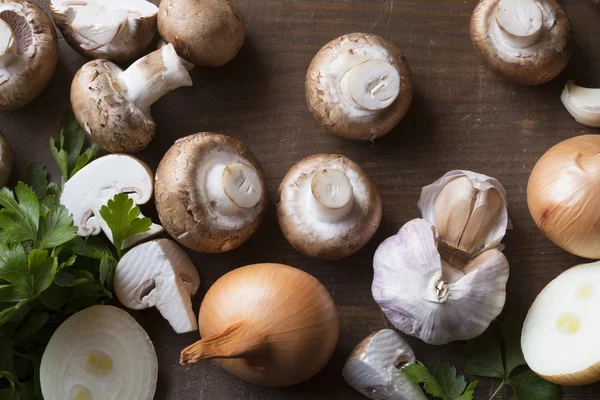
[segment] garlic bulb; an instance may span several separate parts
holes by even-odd
[[[372,295],[395,327],[405,333],[419,338],[429,344],[444,344],[458,340],[468,340],[483,333],[495,317],[499,315],[503,308],[506,295],[506,285],[509,273],[508,261],[502,253],[495,249],[483,251],[461,268],[455,268],[442,258],[438,249],[440,238],[434,225],[422,219],[417,219],[409,222],[401,228],[398,234],[387,239],[378,248],[374,257],[374,277],[372,287]]]

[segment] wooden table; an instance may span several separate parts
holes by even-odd
[[[201,290],[194,302],[196,311],[208,287],[220,276],[236,267],[257,262],[285,263],[312,273],[329,289],[339,309],[341,321],[340,343],[331,362],[319,375],[296,387],[273,389],[253,386],[228,374],[211,361],[185,367],[178,365],[179,351],[199,337],[197,333],[176,335],[155,309],[136,314],[156,346],[160,367],[157,400],[224,400],[359,399],[364,398],[345,384],[340,373],[345,357],[361,339],[376,330],[391,326],[371,296],[372,256],[380,241],[395,233],[407,221],[419,216],[417,205],[421,187],[432,182],[448,170],[467,169],[497,177],[508,191],[509,211],[515,230],[505,240],[511,268],[506,311],[525,313],[539,291],[558,274],[580,261],[549,242],[531,220],[526,203],[526,182],[537,159],[553,144],[570,137],[599,131],[578,125],[560,104],[559,95],[567,78],[584,85],[600,87],[598,40],[600,36],[599,13],[587,0],[563,0],[563,6],[574,26],[574,55],[566,71],[550,84],[537,87],[520,87],[505,83],[486,70],[472,48],[469,33],[469,22],[476,0],[238,0],[247,25],[247,41],[237,58],[224,67],[215,69],[196,68],[192,73],[194,88],[182,88],[160,100],[152,109],[158,128],[156,139],[140,157],[155,169],[165,151],[177,138],[200,131],[213,131],[230,135],[246,143],[260,160],[267,175],[270,204],[268,216],[256,236],[239,249],[223,255],[191,254],[203,278]],[[304,101],[304,75],[314,54],[329,40],[352,31],[372,32],[390,39],[407,55],[414,73],[415,97],[407,117],[391,134],[373,143],[350,142],[327,134],[312,117]],[[319,152],[343,153],[360,164],[377,182],[384,200],[384,220],[375,238],[359,254],[339,262],[321,262],[297,254],[281,235],[274,213],[277,187],[287,170],[298,160]],[[36,101],[21,110],[0,114],[0,129],[12,143],[15,159],[14,180],[23,176],[27,163],[38,159],[57,173],[48,146],[49,137],[58,135],[58,117],[69,104],[70,80],[85,59],[74,52],[60,37],[60,65],[50,85]],[[430,366],[446,358],[463,370],[461,343],[436,348],[409,338],[418,358]],[[577,388],[564,388],[564,399],[599,399],[600,384]],[[477,399],[488,399],[496,382],[484,380],[477,389]],[[496,399],[512,398],[506,391]]]

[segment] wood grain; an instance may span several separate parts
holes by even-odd
[[[200,295],[194,301],[197,310],[207,288],[221,275],[238,266],[258,262],[288,263],[314,275],[330,290],[339,308],[341,320],[341,340],[333,359],[322,373],[305,383],[290,388],[272,389],[253,386],[227,374],[211,361],[185,367],[178,366],[179,351],[198,338],[196,334],[176,335],[155,310],[135,313],[154,341],[160,362],[158,400],[205,400],[362,399],[341,379],[341,366],[353,347],[372,331],[391,326],[371,297],[372,257],[378,243],[398,230],[403,223],[418,216],[417,202],[421,187],[432,182],[450,169],[468,169],[497,177],[506,188],[514,229],[505,240],[511,268],[506,313],[525,313],[538,292],[559,273],[580,261],[549,242],[531,221],[526,204],[526,182],[534,163],[551,145],[574,135],[599,132],[577,124],[560,104],[559,95],[567,78],[584,85],[599,87],[600,53],[597,46],[600,33],[599,12],[586,0],[561,1],[573,24],[575,45],[573,57],[566,71],[549,84],[538,87],[519,87],[502,82],[486,70],[472,48],[468,32],[470,16],[476,0],[238,0],[247,25],[247,41],[237,59],[222,68],[193,70],[194,88],[182,88],[160,100],[152,109],[158,128],[157,138],[140,157],[155,169],[165,151],[177,138],[200,131],[215,131],[230,135],[248,144],[265,169],[271,203],[269,214],[256,236],[240,249],[223,255],[191,254],[203,279]],[[304,96],[304,74],[314,54],[329,40],[352,31],[370,32],[389,38],[407,55],[414,73],[415,98],[407,117],[391,134],[373,143],[350,142],[328,134],[316,123],[306,107]],[[370,244],[355,256],[339,262],[320,262],[299,255],[285,242],[278,228],[273,206],[279,181],[296,161],[319,152],[342,153],[359,163],[376,181],[384,199],[384,218],[380,230]],[[86,61],[60,39],[60,63],[54,79],[39,99],[21,110],[0,114],[0,129],[12,144],[15,157],[14,181],[23,174],[27,164],[34,160],[43,162],[56,172],[48,146],[48,138],[58,134],[58,119],[62,110],[69,106],[69,84],[76,70]],[[435,347],[410,339],[418,358],[431,366],[444,357],[460,367],[462,356],[461,344]],[[564,400],[598,399],[599,384],[578,388],[564,388]],[[483,380],[477,390],[477,399],[488,399],[496,382]],[[507,390],[496,399],[512,398]]]

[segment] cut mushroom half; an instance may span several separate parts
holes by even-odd
[[[168,239],[161,239],[138,245],[127,252],[119,262],[115,272],[114,281],[115,294],[121,303],[126,307],[134,309],[143,309],[156,307],[164,318],[168,321],[176,333],[184,333],[198,330],[196,315],[192,308],[191,298],[196,294],[200,285],[200,278],[194,265],[185,252],[174,242]]]
[[[159,217],[165,228],[173,238],[185,246],[204,253],[216,253],[225,252],[237,248],[255,233],[264,217],[267,203],[266,183],[262,168],[252,153],[240,142],[230,137],[214,133],[205,132],[189,136],[179,140],[167,151],[156,172],[156,204]]]
[[[87,165],[64,184],[60,201],[72,215],[75,224],[78,228],[78,235],[84,237],[99,234],[102,230],[112,242],[112,232],[100,215],[100,208],[108,203],[116,194],[127,193],[136,205],[146,204],[151,198],[153,193],[153,176],[149,168],[141,161],[131,156],[120,154],[115,154],[98,158]],[[123,242],[123,249],[129,248],[139,242],[161,233],[163,229],[160,225],[152,224],[150,230],[144,233],[131,236]]]
[[[567,16],[556,0],[480,0],[472,16],[470,33],[475,48],[491,70],[506,80],[520,85],[538,85],[549,81],[555,77],[563,70],[571,56],[571,44],[572,38],[571,25]]]
[[[306,78],[306,97],[309,108],[315,117],[330,133],[350,139],[359,140],[371,140],[389,133],[405,115],[411,103],[413,91],[411,71],[407,60],[393,44],[376,35],[357,33],[345,35],[326,44],[315,56],[308,70]]]
[[[74,113],[80,125],[84,128],[90,139],[106,150],[116,153],[120,152],[131,153],[142,151],[149,145],[155,134],[155,123],[150,113],[150,106],[168,93],[182,86],[191,86],[192,82],[188,72],[172,46],[168,44],[133,63],[127,70],[123,71],[118,66],[107,60],[94,60],[84,65],[74,77],[71,88],[71,101]]]
[[[600,89],[592,88],[587,88],[576,85],[573,81],[568,81],[561,95],[561,100],[567,110],[575,119],[579,123],[583,125],[596,128],[600,127]]]
[[[390,329],[383,329],[372,334],[359,343],[346,362],[341,374],[349,385],[362,394],[374,400],[428,400],[419,385],[401,371],[402,366],[416,363],[414,352],[407,342],[397,333]]]
[[[290,244],[297,250],[306,255],[321,259],[334,260],[350,256],[359,250],[372,238],[379,226],[382,214],[381,197],[375,184],[357,164],[342,155],[332,154],[319,154],[307,158],[294,165],[284,178],[279,188],[278,196],[277,215],[282,232]]]
[[[135,59],[140,56],[150,44],[156,32],[158,7],[147,0],[51,0],[50,6],[54,20],[64,37],[71,47],[86,57],[110,60],[117,63],[124,63]]]
[[[48,84],[55,71],[58,61],[58,43],[52,22],[43,10],[33,3],[26,1],[15,1],[5,0],[0,3],[0,110],[10,110],[22,107],[29,103],[39,95]]]

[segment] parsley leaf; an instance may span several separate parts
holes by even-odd
[[[38,234],[38,248],[43,249],[57,247],[75,238],[77,233],[77,227],[74,226],[72,217],[64,206],[60,205],[52,207],[48,213],[42,219]]]
[[[425,391],[432,396],[440,398],[444,400],[472,400],[473,393],[477,382],[472,382],[468,387],[464,376],[457,376],[456,368],[446,361],[441,361],[436,366],[432,375],[425,365],[420,362],[408,365],[402,368],[402,372],[404,373],[417,383],[424,384]]]
[[[112,199],[108,201],[107,205],[101,207],[100,214],[110,229],[112,234],[112,239],[117,251],[118,257],[121,258],[122,252],[123,241],[133,235],[147,232],[153,224],[149,218],[139,218],[141,214],[139,207],[135,205],[133,200],[126,193],[119,193]]]
[[[560,399],[562,395],[559,387],[544,380],[532,371],[528,371],[510,378],[507,382],[513,389],[515,396],[518,400],[528,399],[535,400],[540,399],[549,400]]]
[[[15,190],[17,197],[17,201],[9,189],[5,188],[0,189],[0,205],[5,208],[0,211],[0,240],[7,242],[21,242],[27,240],[36,240],[37,233],[39,226],[40,209],[38,198],[30,187],[20,181]]]
[[[47,193],[48,189],[47,175],[47,171],[44,165],[38,162],[33,162],[28,166],[24,180],[24,183],[30,186],[33,190],[37,197],[40,199],[45,197]]]

